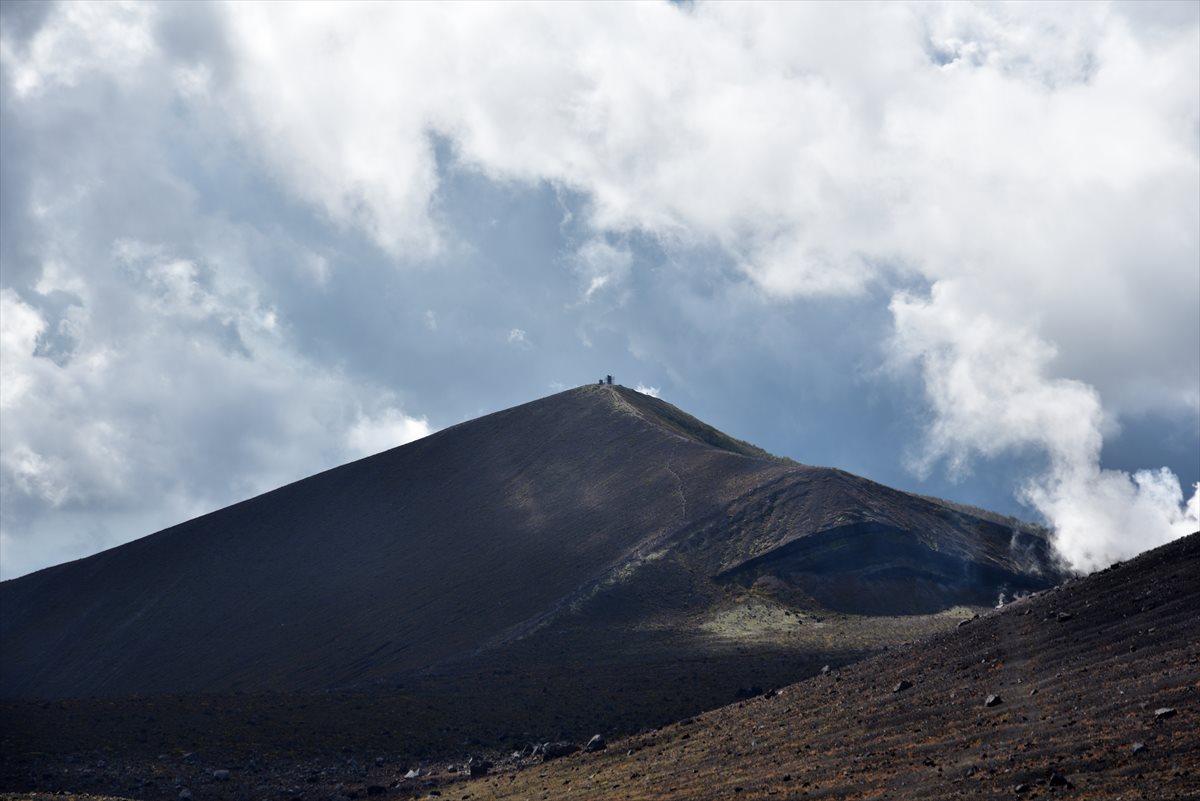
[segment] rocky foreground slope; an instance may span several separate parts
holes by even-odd
[[[448,797],[478,799],[708,799],[837,798],[940,799],[945,798],[1200,799],[1200,537],[1198,533],[1107,570],[1016,602],[950,632],[782,689],[778,693],[726,707],[609,745],[604,753],[578,754],[542,765],[504,772],[454,788]]]
[[[351,731],[300,760],[281,753],[269,727],[247,730],[251,752],[170,749],[154,757],[132,749],[78,746],[79,730],[112,723],[112,702],[92,701],[88,706],[28,705],[58,715],[57,729],[43,733],[24,753],[7,740],[0,749],[0,788],[23,791],[7,798],[54,798],[27,792],[37,788],[147,799],[489,799],[868,799],[1191,799],[1200,794],[1200,532],[1101,573],[1029,597],[940,634],[767,694],[605,744],[599,751],[580,750],[587,738],[532,749],[529,741],[513,752],[464,747],[456,760],[398,758],[384,747],[362,748]],[[371,696],[361,696],[359,704],[333,709],[310,697],[307,724],[355,723]],[[116,719],[152,735],[171,708],[145,706],[156,714]],[[220,708],[209,707],[194,714],[220,726]],[[8,723],[28,721],[29,709]]]

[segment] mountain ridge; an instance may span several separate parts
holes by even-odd
[[[17,697],[340,687],[375,682],[480,659],[550,630],[626,648],[634,632],[654,631],[685,654],[725,647],[712,638],[731,599],[766,598],[771,616],[827,610],[853,615],[899,613],[931,616],[960,604],[990,604],[1002,587],[1044,587],[1057,577],[1046,541],[837,470],[801,465],[735,439],[667,403],[619,386],[585,385],[440,430],[420,440],[339,466],[107,551],[0,584],[0,696]],[[915,575],[923,590],[911,600],[900,597]],[[1017,560],[1012,543],[1022,536],[1032,556]],[[795,639],[785,627],[763,635]]]

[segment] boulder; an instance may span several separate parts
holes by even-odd
[[[899,693],[911,688],[913,686],[912,683],[906,680],[901,680],[894,686],[892,692],[895,693]]]
[[[562,741],[564,742],[550,742],[544,743],[541,747],[542,762],[549,761],[571,755],[579,751],[579,746],[573,743]]]
[[[599,734],[595,734],[584,747],[584,752],[591,753],[604,750],[608,747],[605,738]]]
[[[1049,778],[1048,783],[1050,787],[1061,787],[1070,789],[1074,787],[1070,781],[1060,774],[1056,772],[1052,772]]]

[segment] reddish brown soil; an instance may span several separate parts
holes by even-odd
[[[614,743],[605,753],[572,757],[470,783],[447,797],[470,799],[764,799],[771,798],[910,799],[959,798],[1200,799],[1200,533],[1117,567],[1016,603],[951,633],[788,687],[778,695],[729,706],[667,728]],[[1003,700],[989,709],[984,700],[994,693]],[[892,692],[901,679],[913,683],[910,689]],[[1155,716],[1162,707],[1176,710],[1171,717]],[[1072,786],[1058,786],[1055,773]]]
[[[0,769],[0,787],[22,790],[57,787],[145,799],[174,799],[185,786],[198,798],[277,799],[363,798],[374,785],[382,797],[467,799],[756,799],[775,798],[900,799],[977,798],[1149,799],[1159,801],[1200,797],[1200,533],[1120,566],[1020,601],[954,630],[785,688],[779,694],[738,703],[610,744],[608,750],[539,764],[535,758],[502,760],[487,779],[467,781],[461,762],[421,762],[422,776],[407,781],[402,774],[417,762],[389,756],[376,765],[371,749],[334,749],[338,736],[320,741],[327,751],[302,758],[262,742],[257,753],[204,752],[187,756],[174,749],[157,760],[131,750],[73,751],[71,745],[99,737],[112,719],[57,718],[60,728],[41,731],[34,750],[18,751],[11,737],[27,736],[10,713]],[[340,717],[348,742],[373,698],[365,693],[358,704],[314,704],[291,724],[324,731]],[[216,781],[211,770],[230,768],[231,781]],[[1002,698],[993,708],[983,704],[991,693]],[[211,709],[222,726],[229,710]],[[1155,717],[1161,707],[1176,710],[1171,717]],[[1072,786],[1051,784],[1056,773]],[[894,693],[902,679],[913,686]]]

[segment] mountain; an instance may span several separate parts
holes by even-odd
[[[765,649],[849,658],[925,630],[953,625],[963,610],[1048,586],[1061,578],[1039,532],[987,519],[836,470],[792,463],[732,438],[660,400],[618,386],[588,385],[467,422],[406,445],[327,471],[105,552],[0,584],[0,695],[11,699],[303,690],[367,685],[434,673],[602,662],[611,670],[633,661],[715,657]]]
[[[1200,532],[1098,573],[1016,602],[960,628],[753,699],[613,743],[603,753],[577,754],[546,765],[530,759],[498,767],[492,777],[454,786],[453,797],[498,799],[654,799],[882,798],[897,799],[987,798],[1200,799]],[[420,790],[400,783],[411,798]]]
[[[793,682],[955,626],[996,603],[1061,581],[1043,533],[1014,522],[885,487],[841,471],[796,464],[734,439],[661,401],[615,385],[581,387],[449,428],[422,440],[334,469],[103,553],[0,584],[0,730],[0,789],[95,791],[174,800],[185,781],[212,798],[351,796],[398,783],[410,767],[437,783],[458,773],[437,767],[471,753],[505,754],[536,741],[634,733]]]

